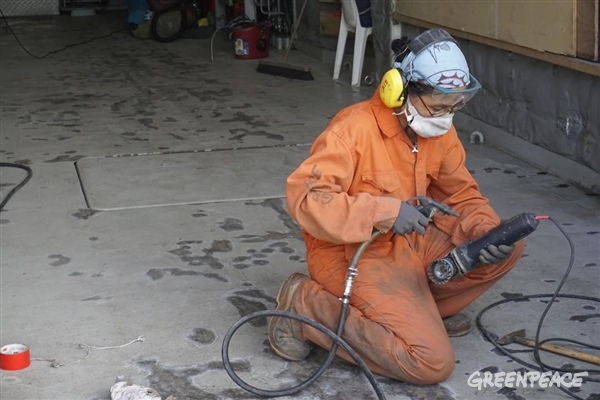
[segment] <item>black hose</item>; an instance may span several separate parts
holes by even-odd
[[[373,374],[359,356],[341,337],[347,313],[348,304],[343,303],[338,327],[337,334],[321,324],[303,316],[287,311],[272,311],[268,310],[256,312],[248,315],[241,319],[229,329],[224,338],[222,346],[222,356],[224,367],[227,372],[234,382],[247,391],[256,395],[266,397],[277,397],[288,396],[298,392],[306,388],[322,375],[329,366],[334,358],[338,346],[347,352],[357,365],[364,373],[376,392],[378,399],[385,400],[385,396]],[[325,334],[334,342],[325,361],[313,375],[303,382],[291,388],[279,390],[264,390],[250,385],[244,381],[236,374],[231,365],[229,358],[229,347],[231,339],[237,330],[246,323],[254,319],[268,316],[272,317],[274,316],[293,319],[306,324],[316,329]]]
[[[12,188],[12,189],[8,194],[2,201],[0,204],[0,211],[2,211],[7,203],[14,194],[21,188],[31,179],[32,175],[32,171],[30,167],[24,165],[13,163],[0,162],[0,167],[9,167],[21,169],[27,172],[26,178],[22,180],[19,184]]]
[[[558,228],[568,241],[570,246],[570,260],[566,271],[557,288],[553,294],[541,294],[521,296],[514,298],[501,300],[486,307],[477,315],[476,322],[478,328],[486,339],[491,343],[503,354],[520,364],[531,369],[541,372],[551,371],[576,373],[579,372],[588,372],[589,375],[596,374],[600,374],[600,370],[569,369],[552,367],[542,362],[539,355],[540,346],[544,343],[552,341],[561,341],[574,343],[591,349],[600,350],[599,346],[592,345],[573,340],[560,338],[550,338],[540,341],[539,339],[542,325],[545,317],[556,298],[570,298],[596,302],[600,302],[600,298],[579,295],[563,294],[559,293],[573,266],[575,251],[572,241],[566,233],[554,219],[548,217]],[[538,365],[534,365],[516,357],[499,345],[493,334],[486,330],[481,321],[483,315],[489,310],[505,303],[522,301],[527,299],[540,298],[551,297],[538,323],[536,332],[535,345],[532,351],[535,359]],[[562,391],[577,400],[585,400],[562,387],[556,386]],[[591,378],[583,378],[582,380],[586,382],[600,382],[600,380]]]
[[[341,338],[347,315],[348,303],[343,301],[336,334],[321,324],[305,317],[291,312],[281,311],[261,311],[250,314],[241,319],[229,329],[225,336],[222,347],[222,358],[225,369],[234,382],[247,391],[256,395],[267,397],[278,397],[292,395],[304,389],[321,376],[331,363],[339,345],[347,352],[366,376],[373,387],[379,399],[385,399],[385,395],[372,373],[354,350]],[[316,372],[303,382],[291,388],[279,390],[265,390],[251,386],[241,379],[232,368],[229,358],[229,346],[232,337],[241,326],[254,319],[269,316],[276,316],[294,319],[306,324],[320,331],[332,339],[333,343],[326,359]],[[564,341],[586,346],[600,351],[600,347],[568,339],[556,338],[550,338],[539,342],[539,337],[543,321],[553,302],[558,297],[600,302],[600,298],[587,296],[564,294],[558,294],[570,272],[573,265],[575,251],[572,241],[556,221],[549,217],[540,219],[549,219],[556,225],[569,242],[571,254],[569,265],[559,285],[554,294],[541,294],[524,296],[498,301],[484,308],[476,317],[476,323],[483,336],[502,353],[518,363],[534,370],[544,372],[548,369],[556,371],[573,373],[580,372],[588,372],[588,374],[599,374],[600,370],[583,370],[554,368],[546,365],[539,359],[539,345],[551,341]],[[533,350],[538,366],[528,363],[516,357],[499,345],[493,334],[485,329],[481,321],[483,315],[491,309],[505,303],[543,297],[552,297],[539,321],[536,336],[536,344]],[[359,248],[351,261],[350,268],[355,268],[362,252],[370,242],[364,242]],[[576,400],[585,400],[562,387],[558,388]],[[600,380],[589,378],[582,378],[586,382],[599,382]],[[373,234],[371,241],[378,235]]]

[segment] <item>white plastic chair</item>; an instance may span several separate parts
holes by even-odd
[[[372,27],[366,28],[361,26],[357,7],[355,0],[342,0],[342,13],[337,45],[334,67],[333,79],[338,81],[344,56],[345,48],[348,32],[355,32],[355,38],[352,67],[352,71],[351,86],[360,86],[367,40],[368,36],[372,34]],[[392,24],[391,39],[397,38],[401,36],[401,24]]]
[[[360,82],[363,66],[364,57],[368,36],[372,34],[372,28],[365,28],[360,25],[358,10],[354,0],[342,0],[342,13],[337,45],[333,78],[335,80],[339,79],[345,48],[348,32],[355,32],[355,41],[353,57],[351,86],[360,86]]]

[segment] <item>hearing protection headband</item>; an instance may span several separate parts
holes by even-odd
[[[444,30],[435,28],[424,32],[419,35],[413,39],[407,44],[407,48],[416,56],[429,47],[435,44],[440,42],[449,41],[453,42],[458,45],[457,41]]]
[[[381,99],[386,106],[390,108],[399,108],[403,106],[406,100],[408,83],[403,71],[396,67],[389,70],[383,77],[380,87],[380,95]],[[439,29],[432,29],[422,33],[410,41],[403,52],[411,51],[415,57],[430,47],[440,42],[452,42],[458,45],[455,39],[450,36],[445,30]],[[456,94],[461,93],[460,99],[457,97],[457,103],[453,108],[462,108],[467,101],[474,96],[481,86],[479,82],[470,74],[470,81],[468,87],[464,90],[459,91],[444,88],[431,81],[427,81],[428,85],[432,87],[435,99],[450,94]],[[460,107],[458,103],[463,103]]]

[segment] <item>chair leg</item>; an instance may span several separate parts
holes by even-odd
[[[360,86],[360,82],[362,74],[364,60],[366,48],[367,39],[369,34],[369,30],[367,29],[357,27],[356,31],[354,51],[352,70],[352,77],[351,86]]]
[[[335,80],[339,79],[341,69],[344,56],[345,47],[348,34],[348,30],[342,15],[338,37],[336,53],[334,67],[333,79]]]
[[[402,37],[402,27],[401,23],[394,24],[393,22],[391,32],[391,40],[397,39]],[[390,53],[390,66],[394,61],[395,55],[393,53]]]

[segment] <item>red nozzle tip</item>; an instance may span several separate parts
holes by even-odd
[[[536,220],[548,220],[550,217],[546,215],[540,215],[535,217]]]

